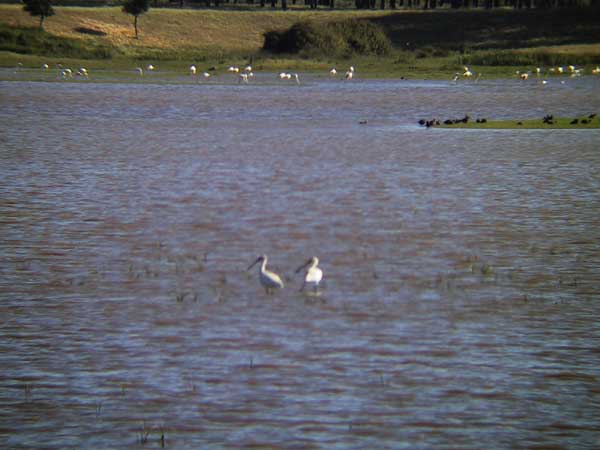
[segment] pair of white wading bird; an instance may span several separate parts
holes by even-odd
[[[261,255],[246,269],[249,270],[258,263],[261,262],[259,273],[259,280],[262,286],[264,287],[267,294],[271,293],[276,289],[280,289],[284,287],[284,284],[279,275],[266,269],[268,259],[266,255]],[[312,286],[317,292],[320,281],[322,280],[323,274],[322,270],[318,268],[319,260],[318,258],[313,256],[304,264],[295,271],[297,273],[307,267],[303,284],[300,290],[301,292],[307,286]]]

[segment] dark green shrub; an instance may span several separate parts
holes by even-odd
[[[290,29],[282,31],[270,31],[265,34],[264,50],[276,53],[300,54],[306,56],[327,56],[346,55],[354,53],[364,55],[385,55],[391,51],[391,43],[380,27],[368,21],[350,20],[349,21],[325,23],[307,22],[299,22],[293,25]]]

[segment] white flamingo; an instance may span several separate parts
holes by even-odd
[[[255,265],[260,262],[262,263],[259,270],[259,280],[261,284],[265,289],[266,293],[268,294],[272,293],[274,289],[280,289],[284,287],[284,284],[280,277],[275,273],[266,269],[268,259],[266,255],[261,255],[249,266],[247,270],[249,270]]]

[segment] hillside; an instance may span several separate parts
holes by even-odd
[[[117,7],[96,8],[82,7],[56,7],[56,14],[45,21],[45,30],[53,35],[91,41],[97,41],[115,46],[123,54],[135,56],[149,51],[180,52],[184,50],[194,49],[206,53],[256,52],[262,47],[266,31],[287,28],[299,20],[336,20],[352,17],[379,17],[383,13],[364,11],[340,11],[326,12],[265,10],[259,11],[236,11],[169,9],[151,9],[139,19],[140,34],[139,39],[135,40],[131,16],[124,13]],[[17,27],[36,27],[39,21],[22,10],[19,5],[0,5],[0,22]]]
[[[219,62],[257,58],[262,59],[265,67],[292,66],[306,69],[328,66],[331,55],[312,55],[310,60],[288,55],[269,55],[261,51],[266,31],[287,29],[299,21],[341,21],[351,19],[365,19],[379,25],[391,40],[393,53],[385,58],[372,59],[362,64],[363,69],[379,75],[403,74],[407,71],[430,75],[438,71],[447,72],[465,64],[496,67],[486,73],[512,73],[505,68],[523,65],[573,64],[594,66],[600,63],[600,25],[592,11],[583,9],[539,11],[487,10],[434,11],[296,10],[283,11],[279,10],[153,9],[139,18],[140,38],[135,40],[131,17],[116,7],[55,7],[56,14],[45,21],[44,39],[49,38],[59,42],[41,44],[35,49],[27,48],[27,40],[14,34],[37,26],[38,20],[23,11],[21,5],[0,5],[0,37],[12,34],[11,40],[22,42],[21,47],[5,44],[0,49],[0,65],[11,66],[19,62],[34,67],[39,64],[39,49],[45,49],[44,58],[64,58],[66,54],[52,54],[54,48],[63,48],[60,39],[67,40],[73,45],[95,50],[71,58],[99,60],[103,58],[88,55],[102,54],[105,62],[91,61],[89,66],[113,66],[126,65],[132,60],[192,61]]]

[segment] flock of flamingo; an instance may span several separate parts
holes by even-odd
[[[280,276],[274,272],[267,269],[268,256],[263,254],[256,259],[248,268],[247,270],[249,270],[257,264],[260,263],[259,270],[259,282],[264,288],[266,293],[270,294],[274,292],[274,290],[283,288],[284,284]],[[313,256],[301,266],[296,269],[295,273],[299,273],[301,270],[306,269],[303,283],[300,291],[302,291],[308,286],[312,287],[316,293],[318,290],[319,284],[324,276],[322,270],[318,267],[319,261],[318,257]]]
[[[546,85],[548,80],[544,79],[549,75],[560,75],[567,74],[573,77],[580,76],[584,73],[582,68],[578,68],[573,65],[569,65],[565,67],[561,66],[548,68],[545,72],[542,68],[537,67],[530,71],[521,72],[519,69],[515,73],[518,78],[523,81],[527,81],[534,73],[538,81],[542,76],[541,83]],[[481,78],[482,74],[480,73],[475,74],[468,66],[464,66],[462,73],[456,72],[452,80],[453,82],[457,82],[461,77],[465,79],[473,79],[477,81]],[[590,72],[594,75],[600,75],[600,66],[597,66]]]
[[[544,70],[540,66],[528,71],[522,71],[518,70],[514,73],[520,80],[525,81],[534,76],[539,81],[543,84],[547,83],[547,76],[552,75],[570,75],[571,77],[582,76],[584,69],[572,65],[553,67]],[[237,75],[238,83],[247,84],[255,77],[251,64],[242,68],[232,65],[227,68],[226,72],[232,74]],[[64,68],[61,64],[57,64],[58,78],[64,80],[76,77],[85,78],[89,78],[89,71],[84,66],[78,69]],[[451,80],[456,83],[460,79],[471,79],[478,82],[482,75],[480,72],[476,73],[467,66],[464,66],[462,72],[456,72]],[[216,70],[216,67],[212,67],[206,71],[199,73],[197,66],[193,64],[189,66],[189,74],[194,78],[201,78],[208,81]],[[300,78],[299,73],[281,72],[277,74],[277,78],[282,81],[290,81],[300,84]],[[140,77],[147,73],[153,73],[157,68],[151,63],[144,68],[137,66],[134,70]],[[342,79],[349,81],[353,79],[355,74],[355,70],[354,66],[350,66],[343,74]],[[334,67],[329,70],[329,76],[336,79],[340,72]],[[594,75],[600,75],[600,66],[597,66],[590,71]],[[49,70],[50,66],[45,62],[42,66],[43,71]],[[22,63],[17,63],[17,72],[22,67]]]
[[[61,63],[55,66],[58,71],[57,78],[64,80],[70,79],[76,76],[85,78],[89,78],[89,71],[84,66],[76,70],[69,68],[64,68]],[[226,72],[238,75],[238,83],[248,84],[250,80],[255,76],[251,65],[248,65],[241,69],[237,66],[229,66]],[[193,64],[189,66],[189,72],[190,76],[195,77],[201,76],[205,80],[209,80],[212,76],[211,71],[216,71],[215,66],[199,74],[197,66]],[[300,84],[300,78],[298,73],[281,72],[277,75],[279,80],[286,81],[293,81],[297,84]],[[144,76],[144,74],[153,72],[157,69],[153,64],[149,63],[145,68],[139,66],[134,69],[135,73],[140,76]],[[354,66],[350,66],[348,70],[344,73],[343,79],[348,81],[353,79],[355,71]],[[337,78],[338,71],[334,66],[329,72],[330,78]],[[42,66],[42,71],[47,71],[51,68],[46,62]],[[23,63],[17,63],[17,72],[21,69]]]

